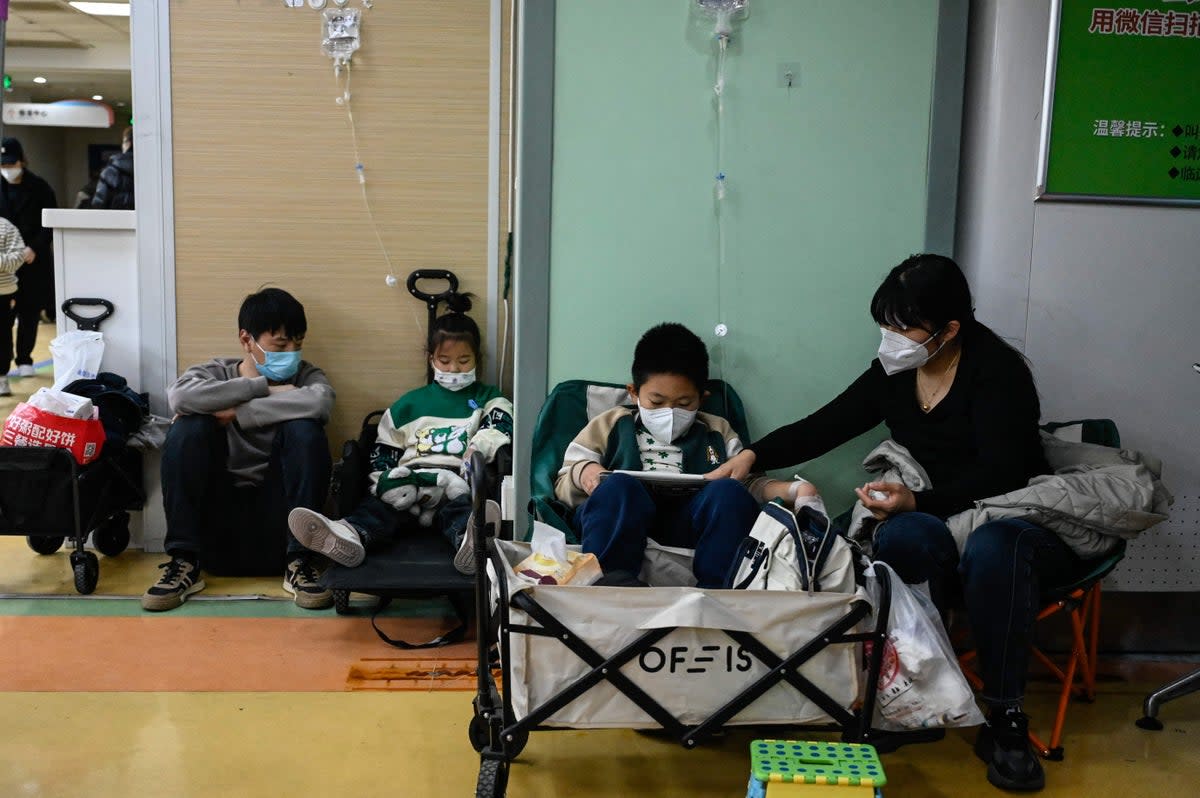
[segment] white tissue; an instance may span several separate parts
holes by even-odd
[[[532,552],[554,562],[561,563],[569,563],[568,554],[566,546],[566,538],[563,532],[547,524],[535,522],[531,542]]]
[[[94,418],[94,407],[90,399],[50,388],[42,387],[27,400],[28,404],[44,411],[61,417],[87,420]]]

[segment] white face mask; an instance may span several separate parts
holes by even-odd
[[[690,428],[696,417],[698,411],[679,408],[665,408],[650,409],[643,407],[639,404],[639,416],[644,427],[657,441],[669,443],[684,435]]]
[[[443,371],[434,366],[433,369],[435,382],[445,388],[452,391],[459,391],[473,384],[476,380],[476,372],[474,368],[468,371],[462,372],[449,372]]]
[[[878,351],[878,358],[888,376],[922,366],[945,346],[946,340],[931,354],[924,345],[937,336],[937,332],[924,342],[918,343],[898,332],[880,327],[882,338]]]
[[[17,167],[10,167],[6,168],[0,169],[0,175],[2,175],[5,180],[11,183],[20,179],[23,173],[23,168]]]

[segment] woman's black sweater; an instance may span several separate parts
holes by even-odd
[[[778,429],[748,447],[756,454],[755,470],[781,468],[811,460],[884,422],[893,440],[906,447],[931,478],[933,489],[915,493],[917,510],[945,518],[971,506],[974,501],[1023,487],[1033,476],[1049,472],[1039,438],[1040,406],[1032,376],[1022,356],[981,325],[972,325],[964,340],[957,372],[947,393],[928,414],[922,411],[916,395],[916,369],[888,376],[877,360],[838,397],[804,419]]]

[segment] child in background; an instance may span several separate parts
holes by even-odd
[[[450,311],[433,321],[426,346],[435,382],[402,395],[389,409],[379,423],[377,443],[372,453],[371,492],[348,517],[334,521],[312,510],[298,508],[289,515],[289,526],[299,543],[349,568],[361,564],[369,552],[391,542],[407,524],[438,525],[455,550],[454,567],[468,576],[475,571],[472,536],[467,533],[471,508],[469,488],[459,472],[475,450],[490,463],[501,448],[511,442],[513,407],[497,387],[478,382],[475,375],[481,352],[481,335],[475,322],[465,314],[472,307],[468,296],[455,294],[447,302]],[[499,522],[499,507],[489,500],[488,520]]]
[[[0,396],[11,396],[12,392],[7,377],[13,358],[14,311],[12,301],[18,287],[17,271],[25,262],[25,252],[26,246],[17,228],[8,220],[0,217]]]

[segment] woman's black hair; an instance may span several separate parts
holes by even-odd
[[[963,335],[971,332],[975,326],[974,310],[969,286],[960,268],[951,258],[933,254],[920,254],[911,256],[892,269],[875,293],[870,306],[871,315],[877,324],[901,329],[920,328],[937,334],[951,321],[959,321]]]
[[[472,294],[452,293],[446,300],[447,312],[435,319],[429,329],[426,346],[427,354],[432,356],[446,340],[459,340],[467,342],[478,361],[481,357],[481,333],[475,321],[465,314],[472,308]]]

